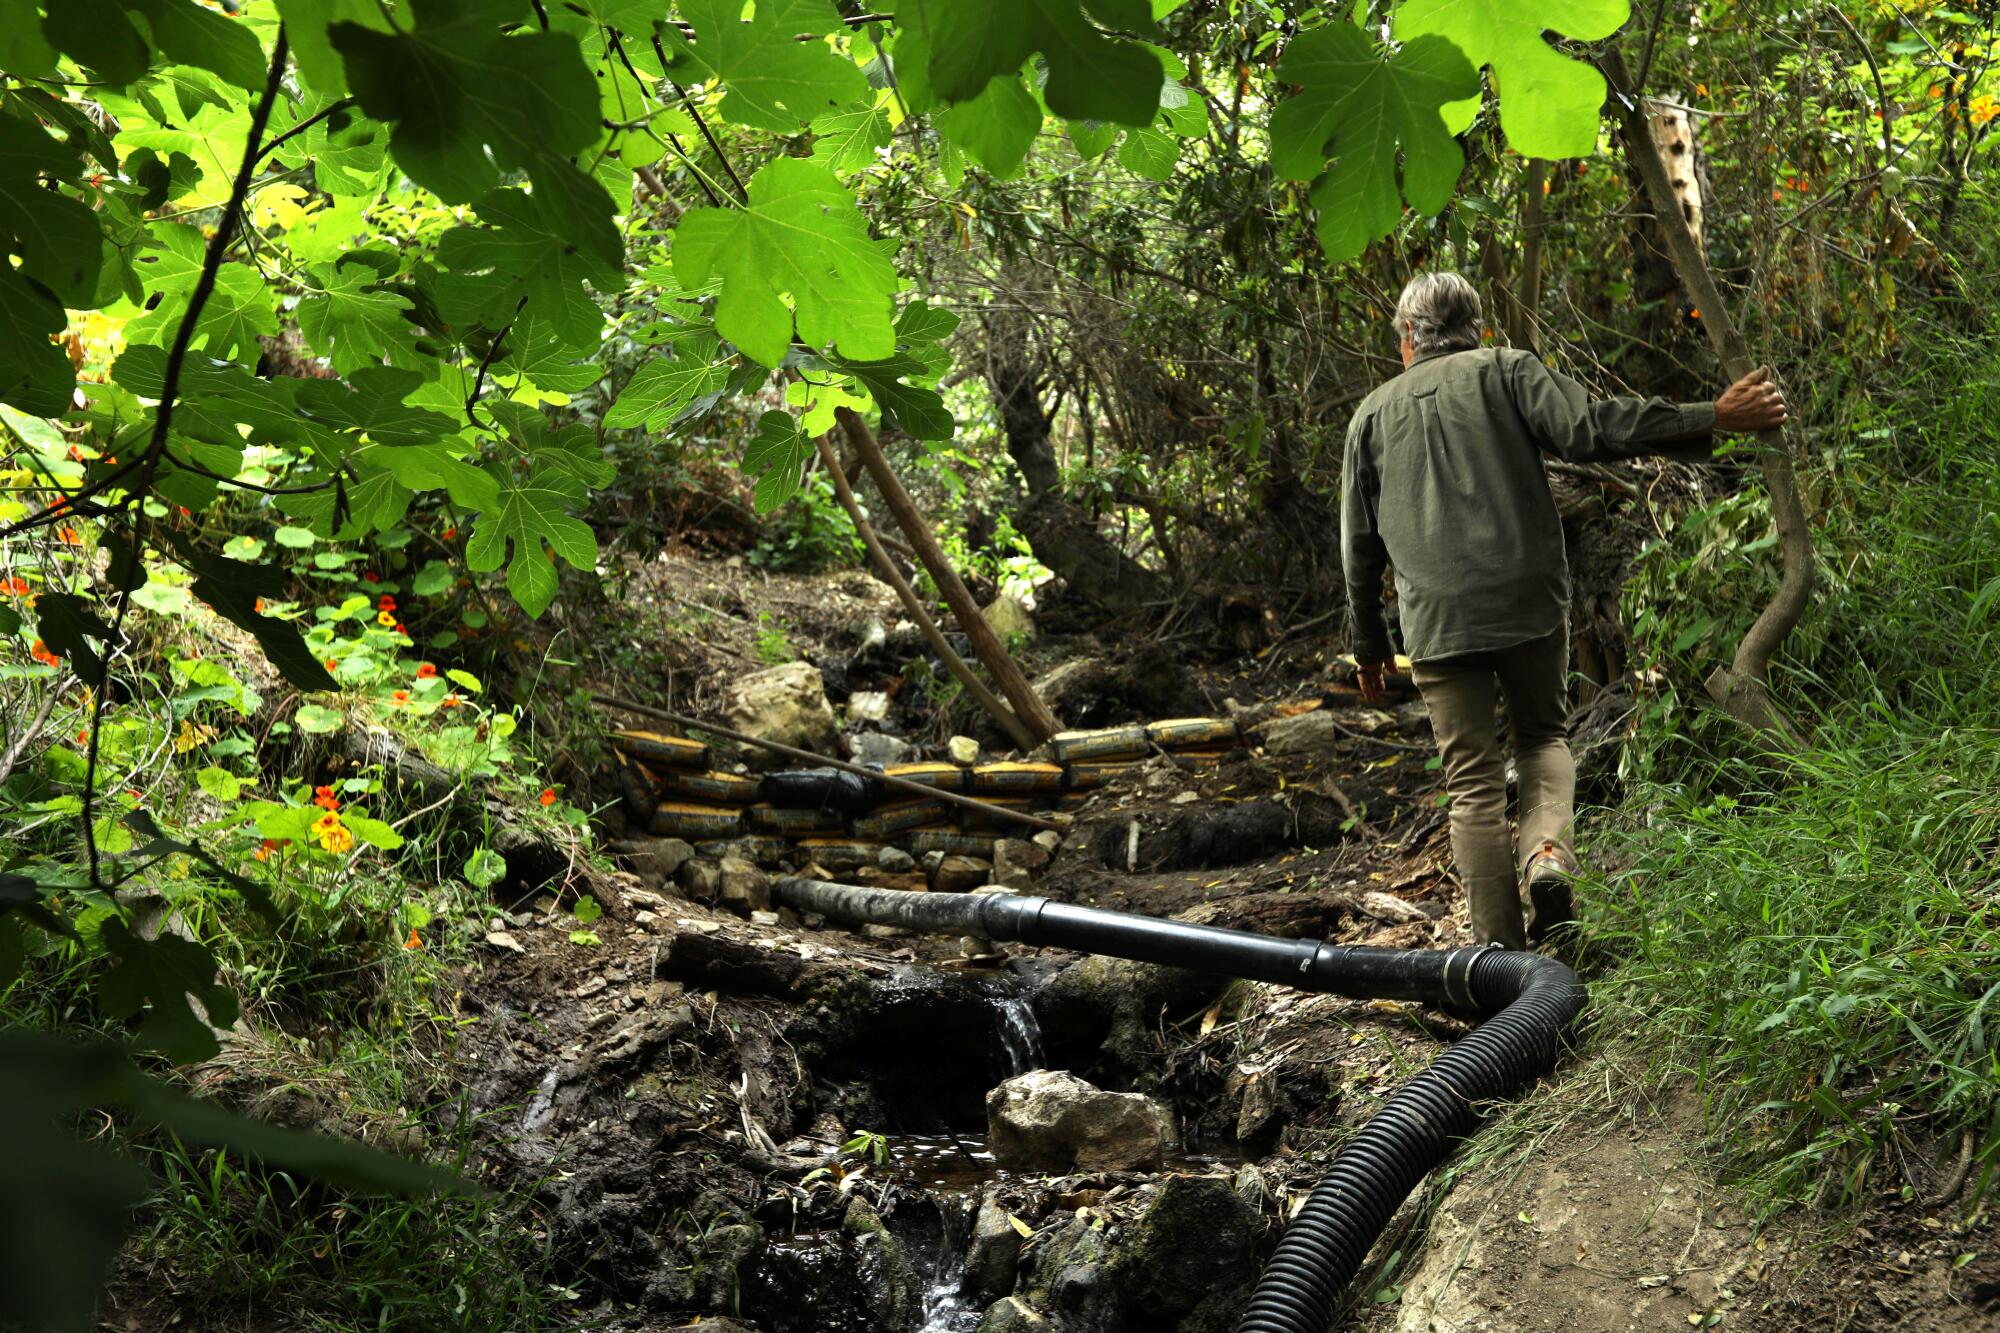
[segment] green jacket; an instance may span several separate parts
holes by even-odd
[[[1712,452],[1713,403],[1674,404],[1661,398],[1590,401],[1584,388],[1521,350],[1490,348],[1427,353],[1363,401],[1347,429],[1342,510],[1342,541],[1353,653],[1363,663],[1389,658],[1391,646],[1382,608],[1382,573],[1393,564],[1404,646],[1414,661],[1441,659],[1512,646],[1556,631],[1567,617],[1569,578],[1561,525],[1543,468],[1542,452],[1575,462],[1667,454],[1699,460]]]

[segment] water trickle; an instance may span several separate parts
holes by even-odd
[[[917,1333],[974,1333],[982,1312],[967,1300],[961,1290],[977,1196],[959,1198],[956,1208],[943,1208],[943,1225],[934,1272],[925,1292],[922,1323]]]
[[[1009,1078],[1044,1066],[1045,1058],[1038,1021],[1028,1001],[1020,995],[1008,994],[992,997],[996,1026],[1008,1066],[1007,1073]]]

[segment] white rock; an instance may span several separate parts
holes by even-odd
[[[1012,1078],[992,1090],[987,1097],[989,1147],[1004,1168],[1052,1171],[1091,1170],[1142,1170],[1158,1168],[1174,1135],[1173,1117],[1163,1105],[1141,1094],[1106,1092],[1065,1071],[1038,1070]]]
[[[952,763],[964,766],[975,764],[979,760],[980,750],[979,743],[971,738],[956,734],[948,740],[946,747],[948,757]]]
[[[526,949],[511,933],[503,930],[489,930],[484,936],[484,942],[490,946],[518,954],[526,954]]]
[[[846,705],[847,716],[851,723],[883,721],[889,714],[891,703],[889,695],[882,692],[864,691],[851,694]]]
[[[729,687],[723,712],[730,726],[750,736],[824,754],[833,754],[839,733],[833,712],[826,698],[820,671],[806,662],[793,662],[743,676]],[[753,762],[769,765],[778,761],[776,757],[760,751],[750,756]]]

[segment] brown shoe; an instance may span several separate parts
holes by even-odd
[[[1558,939],[1573,929],[1576,917],[1573,883],[1579,869],[1570,854],[1552,842],[1545,842],[1529,859],[1526,874],[1529,895],[1533,911],[1526,928],[1529,941],[1540,944]]]

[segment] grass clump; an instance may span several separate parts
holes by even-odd
[[[1950,375],[1913,383],[1894,410],[1840,423],[1854,445],[1817,478],[1822,561],[1836,561],[1781,688],[1811,737],[1799,754],[1764,763],[1727,724],[1677,703],[1656,704],[1627,770],[1638,777],[1601,838],[1628,868],[1597,887],[1593,937],[1620,961],[1598,987],[1601,1029],[1651,1051],[1657,1077],[1697,1073],[1713,1131],[1754,1195],[1772,1209],[1799,1202],[1857,1203],[1887,1186],[1918,1192],[1916,1161],[1954,1161],[1968,1135],[1974,1147],[1971,1198],[1988,1190],[2000,1153],[2000,603],[2000,453],[1988,437],[2000,395],[1990,358],[1965,357]],[[1656,603],[1661,644],[1703,612],[1699,597],[1680,611]],[[1678,578],[1701,577],[1686,548],[1671,557]]]

